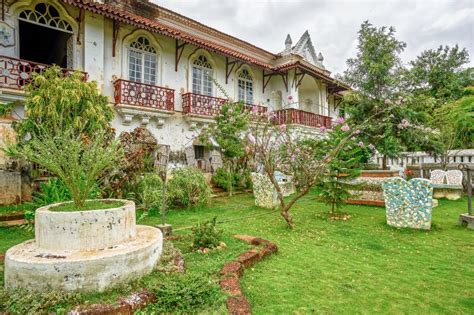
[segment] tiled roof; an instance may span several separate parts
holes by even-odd
[[[113,5],[104,3],[100,3],[89,0],[62,0],[63,2],[107,17],[120,22],[133,25],[140,28],[159,33],[208,50],[217,52],[227,56],[231,57],[251,63],[270,70],[273,66],[269,63],[263,62],[257,59],[234,50],[217,43],[204,39],[198,37],[155,21],[124,10]]]
[[[213,51],[222,55],[235,58],[258,66],[271,71],[280,72],[298,68],[313,76],[317,77],[327,82],[333,88],[335,92],[350,89],[347,85],[335,79],[330,77],[330,72],[311,65],[304,62],[296,61],[276,66],[273,65],[274,60],[263,61],[251,55],[243,53],[211,40],[203,38],[180,29],[161,23],[156,20],[141,16],[137,14],[116,6],[111,3],[101,3],[90,0],[60,0],[63,2],[71,5],[106,17],[119,22],[132,25],[136,27],[165,35],[210,51]],[[263,53],[268,54],[267,51],[262,50]],[[278,55],[273,55],[276,59]]]

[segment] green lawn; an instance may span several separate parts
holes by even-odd
[[[188,226],[216,216],[225,232],[224,240],[228,246],[227,250],[208,254],[195,253],[189,250],[188,239],[175,244],[184,251],[189,272],[206,274],[212,279],[217,279],[216,274],[224,262],[235,257],[248,247],[244,243],[232,238],[233,234],[250,234],[271,240],[279,246],[279,253],[270,257],[246,272],[240,283],[249,299],[255,314],[360,313],[422,314],[431,313],[469,314],[474,313],[474,232],[456,225],[458,214],[466,211],[466,200],[450,201],[440,200],[440,204],[433,212],[433,231],[399,230],[386,226],[384,208],[348,205],[344,210],[353,216],[350,221],[332,221],[325,219],[324,214],[328,207],[316,201],[314,193],[307,196],[292,209],[296,228],[289,231],[279,215],[254,206],[252,195],[239,195],[230,199],[224,198],[215,199],[209,208],[194,210],[177,210],[168,212],[168,220],[174,227],[176,234],[190,233]],[[0,252],[32,235],[16,228],[0,229]],[[140,224],[153,224],[159,222],[159,218],[147,217]],[[222,313],[224,308],[221,303],[213,308]]]

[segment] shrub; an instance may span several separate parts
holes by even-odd
[[[229,183],[229,179],[232,178],[232,186],[235,187],[240,183],[241,177],[239,173],[229,174],[224,168],[220,168],[213,174],[212,179],[213,183],[218,187],[222,188],[226,191],[228,191],[230,187]]]
[[[50,204],[66,201],[71,201],[71,195],[68,190],[66,186],[64,185],[60,179],[55,178],[51,178],[46,182],[40,183],[39,187],[39,191],[35,191],[33,194],[33,202],[36,208]]]
[[[159,286],[153,290],[157,298],[156,302],[147,307],[146,311],[140,314],[161,314],[165,313],[190,314],[195,314],[220,302],[223,296],[217,284],[209,280],[206,275],[188,274],[171,274],[163,278]]]
[[[176,207],[180,207],[203,206],[207,204],[211,195],[211,190],[207,183],[205,178],[201,171],[193,168],[180,168],[173,170],[171,178],[168,180],[166,189],[169,197],[169,202]]]
[[[73,305],[79,303],[80,299],[80,295],[76,293],[68,293],[57,291],[53,291],[47,290],[43,292],[33,292],[23,289],[10,290],[0,289],[0,313],[5,312],[9,314],[49,314],[53,313],[60,314],[65,314],[69,305]]]
[[[216,227],[217,222],[217,218],[215,216],[213,219],[197,225],[192,229],[193,235],[193,247],[197,249],[200,248],[213,248],[217,247],[220,243],[222,235],[222,230],[218,230]]]
[[[152,173],[146,173],[138,184],[138,199],[142,206],[148,210],[148,214],[152,214],[157,215],[160,211],[162,200],[162,181],[159,175]]]
[[[123,151],[119,149],[117,140],[108,142],[108,134],[104,131],[96,131],[95,134],[88,137],[73,129],[69,129],[58,135],[44,131],[37,136],[21,146],[13,145],[8,148],[8,154],[12,156],[20,157],[35,163],[43,167],[53,174],[57,175],[68,189],[74,202],[78,208],[82,208],[86,200],[93,189],[97,185],[96,181],[100,174],[113,167],[116,162],[121,158]]]

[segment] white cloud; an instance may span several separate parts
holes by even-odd
[[[405,62],[414,58],[423,50],[446,44],[452,46],[457,44],[468,49],[472,60],[474,60],[474,0],[391,0],[387,1],[377,0],[206,0],[152,0],[153,2],[265,49],[275,53],[283,50],[285,37],[289,32],[295,43],[307,28],[308,29],[316,49],[324,54],[326,67],[334,73],[343,72],[347,58],[354,56],[357,42],[357,33],[362,22],[366,20],[377,26],[394,26],[397,30],[397,38],[406,42],[408,46],[402,56]]]

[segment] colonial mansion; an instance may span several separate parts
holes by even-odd
[[[332,119],[338,116],[342,93],[349,87],[334,78],[325,67],[322,53],[315,50],[308,31],[294,44],[289,34],[278,53],[272,53],[167,9],[143,0],[2,0],[0,18],[0,103],[18,102],[17,116],[8,119],[20,119],[23,114],[21,103],[25,96],[22,88],[29,82],[32,73],[38,72],[55,63],[67,71],[76,70],[83,72],[87,79],[97,81],[100,91],[108,97],[116,113],[113,125],[117,132],[128,131],[140,126],[146,127],[161,144],[170,145],[172,150],[187,150],[194,153],[194,159],[205,161],[209,153],[193,137],[201,128],[212,123],[222,104],[228,101],[242,101],[249,106],[257,106],[259,112],[274,111],[278,120],[296,125],[302,132],[318,133],[321,126],[330,127]],[[214,80],[224,89],[225,94],[215,85]],[[4,119],[0,123],[4,125],[9,122]]]

